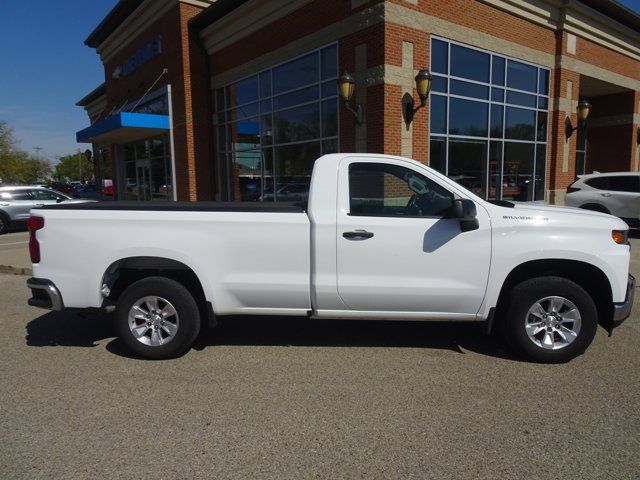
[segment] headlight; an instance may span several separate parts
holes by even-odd
[[[618,244],[627,244],[628,240],[628,230],[612,230],[612,233],[611,233],[613,241]]]

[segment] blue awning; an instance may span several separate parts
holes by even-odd
[[[103,120],[97,122],[90,126],[76,133],[77,142],[82,143],[101,143],[118,144],[131,142],[168,132],[169,128],[169,117],[164,115],[122,112]]]

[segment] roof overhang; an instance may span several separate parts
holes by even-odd
[[[168,132],[170,127],[169,117],[165,115],[122,112],[103,120],[97,122],[90,126],[76,133],[77,143],[98,143],[119,144],[131,142]]]

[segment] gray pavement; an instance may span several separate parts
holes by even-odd
[[[514,359],[500,341],[484,336],[477,326],[386,322],[313,321],[306,319],[228,319],[201,336],[195,349],[177,360],[154,362],[131,358],[115,338],[109,315],[83,316],[71,313],[52,313],[26,306],[25,276],[0,275],[2,343],[0,360],[0,479],[164,478],[264,478],[605,479],[638,479],[640,470],[640,352],[640,310],[635,306],[632,317],[609,338],[601,328],[586,354],[565,365],[538,365]]]
[[[0,273],[6,273],[10,271],[12,273],[31,268],[31,263],[28,250],[28,232],[22,231],[18,231],[5,234],[0,236]]]

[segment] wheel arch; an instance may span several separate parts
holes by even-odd
[[[165,277],[176,281],[189,290],[203,310],[208,316],[207,301],[203,286],[194,270],[182,262],[168,258],[152,256],[135,256],[120,259],[110,264],[103,274],[100,285],[104,300],[103,305],[115,304],[123,291],[136,281],[153,276]]]
[[[496,305],[495,318],[499,322],[508,306],[510,298],[510,292],[513,287],[525,280],[536,277],[545,276],[559,276],[572,281],[582,287],[593,299],[597,309],[600,324],[606,326],[613,316],[612,289],[609,279],[601,269],[591,264],[579,260],[557,259],[541,259],[524,262],[512,269],[503,282]]]

